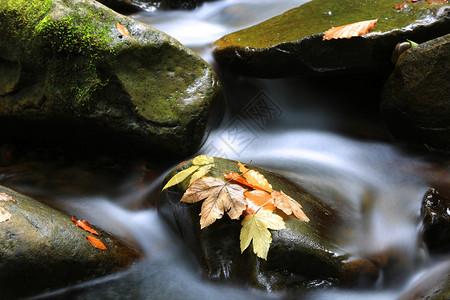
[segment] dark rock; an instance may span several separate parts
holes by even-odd
[[[144,10],[149,8],[164,9],[193,9],[208,1],[215,1],[213,0],[162,0],[158,1],[146,0],[98,0],[103,4],[117,11],[122,12],[132,12],[140,10]]]
[[[6,201],[1,201],[3,208],[12,215],[10,219],[0,224],[0,278],[2,285],[0,296],[3,299],[17,298],[51,289],[63,287],[77,282],[123,270],[139,258],[139,254],[122,242],[100,229],[93,227],[100,235],[98,237],[108,249],[104,250],[94,248],[85,237],[91,234],[78,227],[72,222],[71,217],[10,189],[0,186],[0,192],[11,196],[16,202]]]
[[[48,0],[44,1],[33,0],[27,2],[11,1],[0,4],[0,94],[0,135],[11,142],[70,148],[86,152],[97,151],[101,148],[111,151],[119,151],[184,155],[195,151],[202,141],[212,107],[222,99],[221,87],[214,72],[197,54],[181,45],[176,40],[149,26],[118,14],[93,0],[83,2],[75,1]],[[117,29],[118,23],[129,31],[129,37]]]
[[[423,199],[421,210],[421,215],[423,218],[423,229],[422,227],[423,240],[427,246],[430,252],[443,254],[450,252],[450,198],[447,194],[443,194],[433,188],[428,190]]]
[[[313,0],[255,26],[224,36],[215,43],[216,47],[214,54],[217,61],[225,68],[237,73],[258,77],[273,78],[308,72],[324,74],[356,73],[391,69],[390,56],[396,44],[406,39],[421,42],[446,34],[450,25],[450,11],[440,10],[443,5],[431,5],[424,2],[410,3],[407,9],[399,11],[393,8],[393,1],[385,0],[360,1],[356,6],[354,0]],[[364,36],[347,39],[323,41],[323,32],[333,27],[374,19],[380,17],[372,32]]]
[[[412,48],[401,55],[392,74],[383,89],[382,96],[381,112],[393,136],[401,141],[420,146],[424,146],[433,150],[445,152],[450,152],[450,85],[448,81],[450,77],[450,33]]]
[[[234,281],[270,290],[303,290],[314,287],[339,286],[367,286],[373,284],[378,278],[379,268],[367,258],[345,251],[344,246],[355,234],[351,220],[346,220],[345,204],[337,201],[338,210],[319,200],[278,174],[255,167],[250,167],[261,172],[272,185],[275,190],[281,190],[299,202],[311,222],[307,223],[283,214],[287,229],[272,231],[272,241],[267,260],[259,259],[250,248],[241,255],[239,242],[240,238],[241,221],[232,220],[225,216],[204,229],[200,229],[199,218],[201,203],[192,204],[180,203],[181,197],[188,185],[184,182],[163,191],[158,202],[158,211],[173,226],[200,261],[205,273],[210,279]],[[215,168],[206,176],[221,177],[224,170],[240,171],[235,162],[215,157]],[[178,172],[190,166],[189,162],[179,166],[167,176],[166,181]]]

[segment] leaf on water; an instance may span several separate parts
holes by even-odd
[[[90,244],[96,248],[103,250],[105,250],[107,249],[105,245],[98,239],[92,236],[86,236],[86,237]]]
[[[1,207],[0,210],[0,223],[5,222],[11,219],[12,215],[3,207]]]
[[[200,224],[202,229],[210,225],[218,219],[222,218],[223,215],[226,211],[231,219],[239,219],[247,205],[244,193],[246,190],[238,184],[231,184],[220,178],[204,177],[195,181],[186,191],[180,201],[189,203],[193,203],[205,200],[202,205],[200,216],[201,214]]]
[[[209,164],[213,164],[214,162],[214,158],[210,156],[206,155],[199,155],[193,159],[193,164],[196,165],[200,166]]]
[[[243,173],[242,175],[247,181],[247,182],[253,186],[257,187],[259,189],[264,190],[270,193],[273,191],[272,187],[264,176],[257,171],[250,169],[246,168],[244,165],[239,162],[238,163],[241,172]]]
[[[302,206],[296,201],[282,191],[281,192],[274,191],[271,195],[273,199],[274,203],[277,208],[281,210],[288,215],[292,214],[300,220],[307,222],[309,222],[309,219],[305,214],[302,209]]]
[[[162,190],[166,190],[165,189],[178,184],[180,183],[197,170],[200,167],[195,165],[179,172],[170,179],[163,188]]]
[[[116,27],[120,34],[128,38],[130,37],[129,32],[126,27],[120,24],[121,23],[116,23]]]
[[[257,256],[266,260],[272,239],[270,231],[267,229],[279,230],[285,228],[285,223],[281,217],[267,210],[261,209],[257,213],[248,215],[242,220],[242,227],[240,235],[240,242],[241,254],[249,246],[251,241],[253,244],[253,251]]]
[[[247,200],[247,205],[248,205],[247,209],[250,213],[254,213],[260,209],[262,208],[263,209],[267,210],[272,211],[276,209],[276,207],[273,201],[271,194],[265,191],[259,190],[254,190],[250,191],[246,191],[244,194]]]
[[[378,20],[378,17],[377,19],[359,22],[345,25],[337,27],[333,27],[324,33],[323,40],[340,39],[347,38],[347,39],[352,37],[359,36],[369,33],[372,28],[374,27]]]
[[[80,220],[82,219],[76,220],[72,215],[72,221],[79,227],[86,231],[96,235],[99,235],[91,226],[89,222],[85,220]]]
[[[4,201],[8,202],[11,201],[9,202],[14,202],[16,201],[12,198],[13,197],[5,193],[1,192],[0,193],[0,201]]]

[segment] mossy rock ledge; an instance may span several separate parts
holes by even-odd
[[[15,299],[58,288],[64,287],[85,280],[98,277],[125,269],[138,259],[140,255],[125,244],[104,231],[92,225],[99,234],[98,238],[106,246],[106,250],[94,248],[85,237],[93,235],[76,226],[71,220],[71,216],[67,215],[6,187],[0,186],[0,193],[11,196],[14,201],[0,201],[1,206],[12,215],[10,219],[0,224],[0,279],[1,283],[0,295],[1,299]]]
[[[121,15],[93,0],[74,1],[70,0],[13,0],[0,2],[0,133],[3,139],[15,142],[76,148],[86,151],[101,147],[110,150],[134,151],[184,155],[194,152],[202,142],[212,107],[222,103],[222,89],[217,77],[209,65],[196,54],[169,36],[147,25]]]
[[[214,58],[226,69],[236,73],[265,78],[273,78],[307,73],[324,74],[342,74],[368,72],[391,69],[390,57],[395,45],[408,39],[418,42],[423,42],[448,33],[450,25],[450,6],[446,4],[429,4],[425,2],[408,3],[406,7],[399,10],[394,8],[396,1],[386,0],[313,0],[300,6],[254,26],[227,35],[215,42]],[[362,21],[378,19],[378,22],[369,34],[348,39],[323,40],[323,33],[331,28]]]
[[[224,216],[206,228],[200,230],[199,217],[202,202],[191,204],[179,202],[188,185],[186,181],[162,191],[158,204],[158,211],[162,216],[175,230],[198,259],[206,276],[211,279],[238,283],[272,291],[295,292],[303,292],[311,289],[334,286],[371,286],[376,281],[383,266],[362,255],[355,255],[346,250],[344,245],[355,235],[354,227],[346,215],[345,210],[341,204],[335,204],[342,207],[342,211],[337,210],[326,203],[321,201],[277,173],[255,167],[249,166],[263,174],[276,191],[281,190],[301,204],[305,213],[309,218],[310,222],[303,222],[291,216],[282,215],[287,229],[271,231],[272,241],[266,260],[259,258],[253,253],[252,245],[241,254],[240,247],[240,239],[241,221]],[[224,159],[214,158],[214,166],[223,170],[212,169],[206,176],[221,178],[224,170],[240,172],[236,162]],[[191,166],[191,161],[180,165],[169,173],[165,182],[177,173]]]

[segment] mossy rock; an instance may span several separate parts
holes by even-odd
[[[390,60],[391,53],[397,43],[406,39],[421,42],[446,34],[450,25],[450,7],[443,4],[429,4],[425,2],[408,3],[406,8],[399,10],[392,8],[396,3],[390,0],[313,0],[257,25],[227,35],[216,41],[215,58],[223,67],[237,73],[253,76],[271,78],[306,73],[333,74],[354,73],[391,69]],[[343,39],[323,40],[323,34],[329,28],[379,18],[371,33],[358,37]]]
[[[2,86],[0,96],[1,136],[14,141],[43,144],[54,146],[66,145],[84,150],[91,150],[98,147],[133,152],[154,152],[183,155],[195,151],[201,144],[212,107],[222,101],[221,86],[213,70],[195,53],[167,35],[149,26],[119,14],[93,0],[74,1],[62,0],[30,1],[12,0],[0,3],[0,82]]]
[[[450,34],[447,35],[428,41],[406,51],[399,57],[394,71],[383,88],[381,109],[382,115],[394,137],[398,140],[415,146],[450,154],[450,84],[448,80],[450,76]]]
[[[64,287],[77,282],[123,270],[131,265],[140,255],[121,241],[93,225],[91,226],[100,234],[97,238],[101,240],[107,249],[103,250],[93,247],[85,237],[93,235],[75,225],[69,216],[8,188],[0,186],[0,193],[11,196],[15,202],[9,201],[0,201],[1,206],[12,215],[10,219],[0,224],[0,280],[2,284],[0,295],[2,299],[17,298],[48,290]]]
[[[380,269],[368,258],[352,254],[344,249],[344,245],[355,236],[355,228],[350,220],[346,220],[344,205],[340,206],[342,210],[336,210],[327,203],[320,200],[279,174],[252,166],[248,166],[262,173],[276,191],[281,190],[301,204],[310,221],[304,222],[278,211],[285,221],[286,229],[271,231],[272,241],[266,260],[259,258],[254,254],[251,246],[241,254],[240,247],[240,238],[241,222],[225,216],[204,229],[200,229],[199,218],[201,203],[190,204],[179,202],[188,185],[186,181],[162,191],[158,204],[158,211],[178,233],[200,262],[207,277],[214,280],[223,280],[247,284],[268,290],[300,291],[327,286],[369,286],[377,280]],[[236,162],[224,159],[214,158],[215,169],[211,169],[207,176],[223,178],[222,173],[228,171],[240,172]],[[192,166],[190,161],[177,167],[167,175],[165,183],[178,172]]]

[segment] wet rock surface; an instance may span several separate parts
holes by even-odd
[[[393,136],[399,140],[411,144],[442,152],[450,152],[450,85],[448,81],[450,74],[450,34],[434,39],[408,50],[399,57],[395,69],[383,89],[381,110],[383,117],[387,123]]]
[[[212,106],[221,101],[221,87],[213,70],[196,54],[165,34],[149,26],[118,14],[95,1],[57,1],[45,0],[26,3],[19,1],[2,2],[0,9],[1,24],[0,57],[0,125],[2,137],[6,140],[31,144],[73,148],[87,152],[100,149],[114,151],[174,154],[181,155],[195,151],[202,141]]]
[[[96,237],[103,242],[107,249],[105,250],[94,248],[85,237],[93,235],[76,226],[72,221],[71,217],[4,186],[0,186],[0,195],[11,198],[15,201],[0,201],[4,210],[11,214],[10,219],[0,223],[0,255],[2,259],[0,266],[0,278],[2,285],[0,296],[5,299],[21,297],[50,289],[54,289],[122,270],[129,266],[141,256],[137,252],[109,234],[96,227],[92,226],[100,235]]]
[[[212,280],[224,280],[246,284],[270,290],[294,290],[301,291],[311,288],[334,286],[371,286],[379,276],[380,268],[368,258],[356,255],[346,251],[343,246],[354,236],[352,221],[344,218],[345,205],[339,201],[335,203],[341,210],[317,199],[278,174],[258,168],[254,168],[263,174],[276,190],[281,190],[299,202],[303,207],[304,212],[311,220],[307,223],[286,215],[283,216],[286,226],[285,230],[271,231],[273,240],[266,260],[258,258],[252,251],[247,249],[241,254],[239,243],[241,222],[224,217],[204,229],[200,229],[199,221],[200,203],[192,204],[180,203],[182,193],[187,187],[186,183],[164,190],[158,202],[158,211],[175,229],[200,261],[206,275]],[[239,171],[235,162],[223,159],[215,158],[215,164],[221,171],[212,171],[206,176],[221,177],[224,170]],[[167,176],[166,181],[177,172],[188,167],[190,163],[179,166]]]
[[[339,1],[329,0],[314,0],[257,25],[227,35],[216,41],[214,55],[223,68],[237,73],[251,76],[267,78],[280,77],[303,73],[336,74],[365,72],[391,69],[390,62],[391,53],[397,43],[407,39],[422,42],[448,33],[448,27],[450,23],[450,10],[443,9],[446,4],[432,5],[422,2],[411,3],[406,9],[398,10],[393,8],[395,3],[387,0],[379,1],[360,1],[356,4],[354,0]],[[372,32],[366,35],[349,39],[323,41],[323,32],[333,27],[374,19],[380,17]]]
[[[163,0],[159,1],[145,0],[100,0],[98,1],[113,9],[120,12],[131,12],[149,8],[172,9],[193,9],[197,7],[205,2],[215,0]]]

